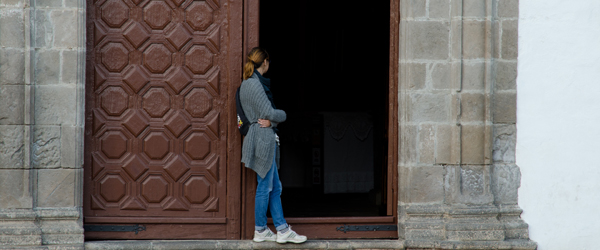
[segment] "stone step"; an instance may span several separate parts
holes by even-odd
[[[147,241],[137,240],[135,241],[93,241],[85,243],[85,250],[167,250],[175,250],[184,249],[189,250],[212,249],[341,249],[404,249],[402,242],[397,240],[310,240],[302,244],[296,244],[290,243],[284,244],[280,244],[273,242],[265,242],[257,243],[250,240],[149,240]]]

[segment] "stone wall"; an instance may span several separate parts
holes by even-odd
[[[33,248],[45,245],[51,248],[81,248],[83,244],[83,230],[81,224],[81,206],[83,139],[83,85],[85,22],[84,2],[77,0],[46,0],[42,1],[0,0],[0,139],[0,214],[0,247],[6,245]]]
[[[517,204],[517,190],[520,184],[520,169],[515,165],[516,119],[516,89],[518,0],[401,0],[400,41],[399,110],[400,123],[399,144],[399,194],[399,219],[400,235],[408,248],[475,249],[502,248],[513,249],[535,249],[535,243],[529,241],[527,226],[520,218],[521,210]]]

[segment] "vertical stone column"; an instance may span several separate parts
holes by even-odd
[[[520,181],[518,168],[514,163],[516,100],[515,82],[516,68],[518,0],[401,0],[399,101],[400,133],[399,172],[400,176],[399,219],[400,236],[409,248],[472,249],[534,249],[536,244],[528,240],[526,224],[519,218],[521,210],[517,206],[516,193]]]
[[[85,32],[85,8],[83,0],[56,0],[38,1],[16,0],[0,0],[0,171],[0,187],[2,191],[0,198],[0,245],[21,246],[27,249],[49,244],[54,249],[83,247],[83,230],[81,220],[82,146],[83,116],[83,80]]]

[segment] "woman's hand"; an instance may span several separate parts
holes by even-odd
[[[259,127],[263,128],[266,128],[271,126],[271,124],[270,120],[260,119],[258,119],[258,123],[262,126]]]

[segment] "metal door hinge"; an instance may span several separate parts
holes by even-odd
[[[348,231],[397,231],[397,225],[348,225],[344,224],[343,226],[337,227],[336,231],[341,231],[345,233]]]
[[[137,224],[135,225],[84,225],[84,230],[87,231],[108,232],[133,232],[137,235],[139,231],[145,231],[146,227],[142,225]]]

